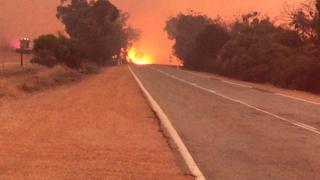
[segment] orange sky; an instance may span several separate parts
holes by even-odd
[[[173,16],[179,12],[184,12],[188,9],[192,9],[209,15],[213,17],[218,14],[227,19],[232,19],[234,15],[238,15],[244,12],[255,10],[274,16],[279,15],[282,10],[284,2],[293,3],[300,0],[214,0],[110,0],[121,9],[131,14],[130,24],[137,28],[141,29],[143,33],[139,45],[158,62],[166,63],[170,54],[172,42],[169,41],[163,29],[165,21],[169,16]],[[55,32],[63,29],[62,25],[57,21],[55,15],[56,7],[60,0],[0,0],[0,39],[4,37],[10,41],[22,36],[27,36],[33,38],[43,33]]]

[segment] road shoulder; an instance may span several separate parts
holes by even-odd
[[[5,101],[0,110],[0,179],[24,178],[35,179],[39,178],[50,179],[103,179],[107,177],[112,179],[192,179],[192,177],[183,174],[176,162],[176,158],[159,128],[158,121],[146,101],[143,97],[141,91],[128,70],[127,66],[109,68],[104,72],[75,84],[62,87],[22,99]]]

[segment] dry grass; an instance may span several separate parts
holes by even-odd
[[[53,68],[48,68],[38,65],[28,63],[27,62],[23,68],[19,67],[19,63],[17,63],[17,55],[9,54],[6,59],[7,59],[6,64],[2,65],[0,72],[0,98],[17,97],[30,93],[41,91],[78,80],[82,77],[82,73],[68,68],[63,66],[57,66]]]
[[[184,174],[176,163],[175,157],[159,129],[158,121],[143,97],[140,89],[126,66],[108,68],[97,75],[85,79],[78,83],[61,87],[54,90],[15,100],[6,100],[0,110],[0,179],[82,179],[152,179],[175,180],[194,179],[190,176]]]
[[[6,52],[0,51],[0,72],[5,70],[11,68],[19,67],[20,65],[20,54],[17,53],[13,51]],[[27,67],[28,66],[30,65],[30,61],[32,57],[32,55],[24,55],[24,63]]]
[[[40,91],[60,85],[68,83],[73,82],[80,79],[81,78],[81,74],[74,70],[61,66],[56,66],[55,68],[42,70],[37,73],[33,75],[29,76],[23,78],[23,81],[19,81],[22,82],[18,84],[18,88],[24,92],[30,93],[33,92]]]

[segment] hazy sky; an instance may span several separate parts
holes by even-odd
[[[280,14],[285,2],[292,3],[302,0],[110,0],[121,9],[131,14],[130,24],[137,28],[141,29],[143,33],[139,46],[144,49],[147,53],[152,55],[159,62],[167,62],[168,56],[170,55],[172,42],[169,41],[163,29],[165,21],[169,16],[173,16],[180,12],[184,12],[189,9],[201,12],[213,17],[220,15],[227,19],[231,19],[236,15],[249,11],[257,10],[274,17]],[[63,30],[63,26],[55,18],[56,7],[61,0],[0,0],[0,39],[5,38],[12,42],[19,37],[25,36],[33,38],[43,33],[57,32],[59,30]]]

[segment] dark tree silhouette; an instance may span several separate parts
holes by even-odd
[[[257,12],[252,12],[241,16],[228,26],[220,19],[213,20],[205,15],[197,14],[180,14],[168,20],[165,29],[168,34],[170,39],[175,40],[175,44],[173,48],[176,56],[184,61],[185,68],[203,71],[208,71],[243,80],[254,82],[267,83],[271,83],[277,86],[294,89],[316,92],[320,93],[320,86],[318,82],[320,81],[320,68],[319,53],[320,27],[320,18],[319,11],[320,5],[320,1],[314,1],[312,6],[308,4],[302,4],[300,9],[291,12],[288,25],[287,26],[277,25],[268,16],[264,16]]]
[[[187,14],[178,14],[177,16],[169,18],[166,23],[165,29],[164,29],[167,33],[169,38],[176,41],[173,47],[174,53],[174,54],[186,64],[188,64],[189,54],[189,53],[192,49],[194,46],[195,40],[198,34],[202,31],[210,24],[212,24],[212,19],[208,18],[207,16],[196,13],[195,13],[191,11]]]
[[[126,23],[129,17],[127,13],[122,12],[115,6],[107,0],[95,0],[91,1],[83,0],[61,0],[61,4],[57,8],[57,17],[65,26],[68,37],[61,34],[57,35],[43,35],[34,41],[35,59],[34,57],[33,62],[49,66],[53,66],[58,63],[63,63],[72,68],[80,68],[82,63],[83,64],[93,63],[97,65],[105,65],[111,63],[112,57],[119,57],[129,46],[130,42],[139,38],[139,31],[129,27]]]
[[[126,48],[129,41],[133,38],[134,30],[126,25],[126,22],[128,15],[122,12],[108,0],[98,0],[89,2],[86,0],[71,0],[71,3],[61,3],[61,5],[57,7],[57,17],[65,26],[67,32],[72,40],[75,41],[82,50],[84,59],[88,59],[98,64],[105,64],[109,62],[112,56],[121,54],[121,48]]]
[[[188,61],[186,65],[193,68],[193,69],[198,70],[209,71],[214,69],[214,61],[217,57],[221,49],[229,39],[230,37],[229,33],[227,31],[226,27],[224,27],[220,21],[216,20],[215,20],[202,31],[199,33],[195,40],[195,43],[190,55],[189,56],[190,60]]]

